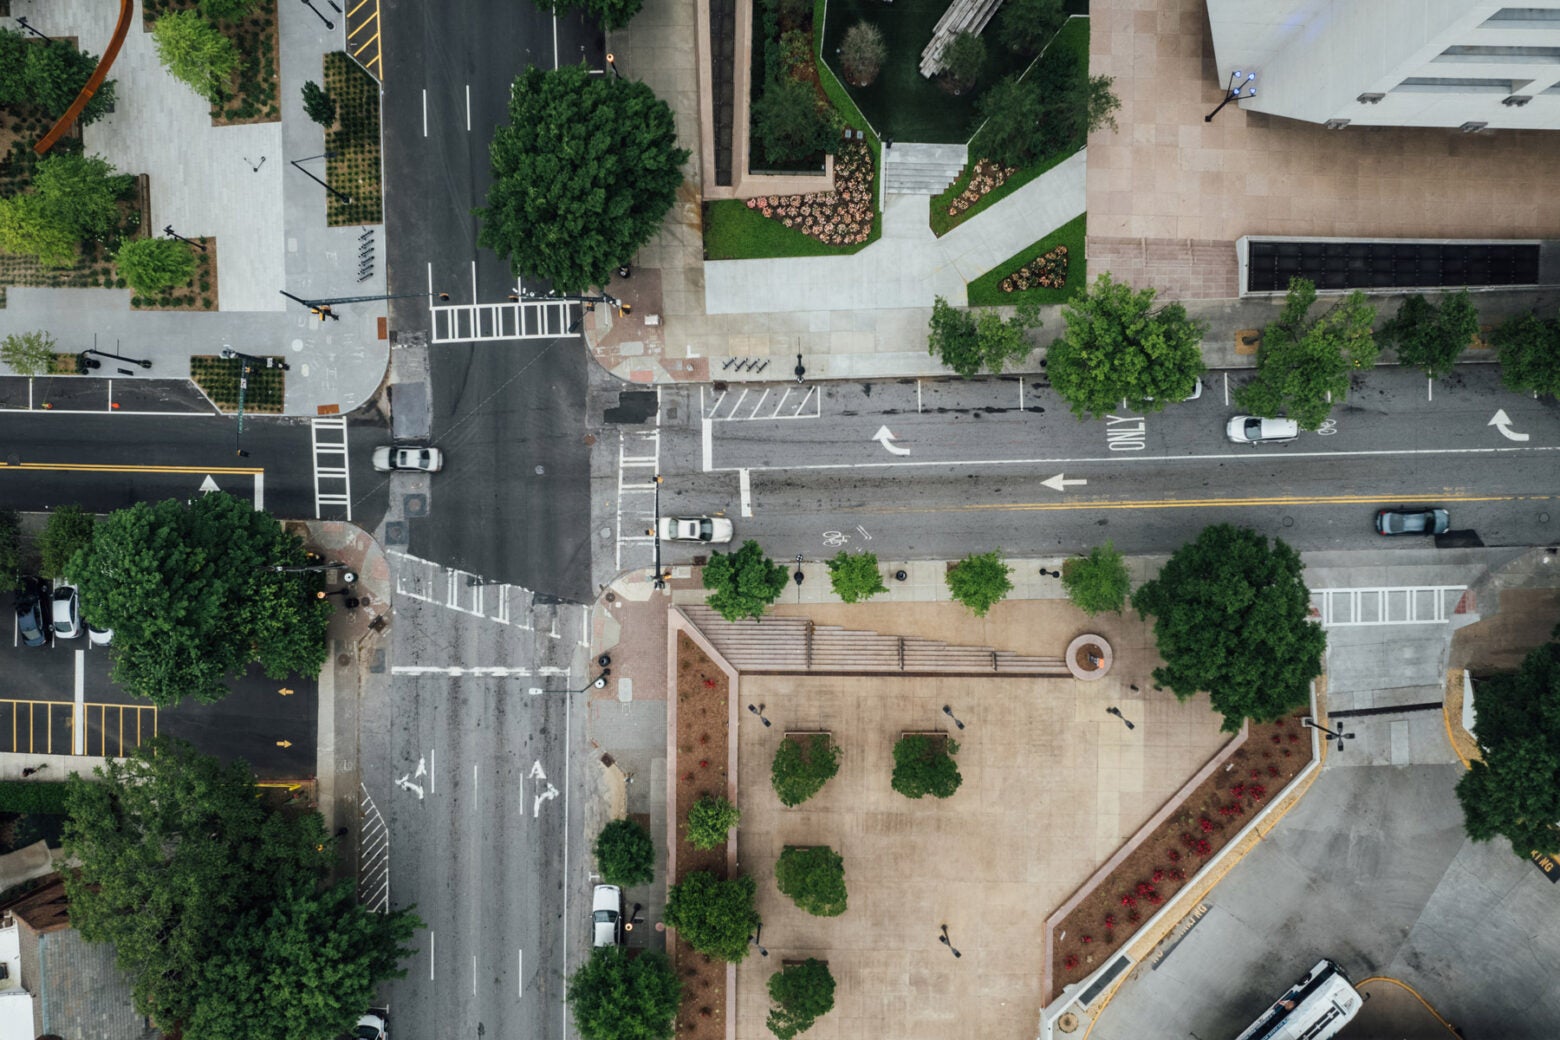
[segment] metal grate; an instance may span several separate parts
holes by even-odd
[[[1247,239],[1245,292],[1285,292],[1294,276],[1312,280],[1319,290],[1446,288],[1538,284],[1540,245],[1532,242],[1294,240],[1290,239]]]

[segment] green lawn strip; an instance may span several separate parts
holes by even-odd
[[[815,56],[820,86],[845,124],[866,133],[873,157],[873,227],[865,243],[837,251],[843,253],[853,253],[877,240],[882,233],[882,217],[878,189],[879,179],[882,175],[882,149],[881,140],[834,71],[821,55],[821,35],[816,28],[823,24],[827,0],[814,0],[813,17],[815,44],[820,50]]]
[[[1076,150],[1065,152],[1034,166],[1022,168],[1002,185],[959,214],[950,217],[947,210],[968,185],[973,166],[982,159],[978,132],[969,144],[969,159],[958,179],[945,191],[931,200],[929,212],[929,223],[935,235],[939,237],[1069,158]],[[1078,54],[1083,66],[1083,74],[1087,76],[1089,25],[1087,18],[1072,18],[1056,33],[1048,47],[1070,47]]]
[[[63,816],[66,812],[65,794],[67,785],[63,782],[43,782],[18,780],[14,781],[0,781],[0,812],[17,813],[43,813]]]
[[[1086,214],[1081,214],[1074,219],[969,283],[967,287],[968,305],[973,306],[1001,306],[1028,303],[1048,305],[1065,303],[1087,283],[1087,273],[1085,256]],[[1036,288],[1012,292],[1003,292],[1000,287],[1001,280],[1035,258],[1059,245],[1066,245],[1068,252],[1067,284],[1061,288]]]

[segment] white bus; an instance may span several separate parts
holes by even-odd
[[[1326,1040],[1336,1035],[1359,1011],[1364,998],[1351,984],[1342,968],[1331,960],[1323,959],[1261,1015],[1253,1024],[1238,1036],[1235,1040]]]

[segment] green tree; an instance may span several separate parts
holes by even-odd
[[[1014,316],[1004,320],[994,311],[983,311],[977,317],[973,312],[957,310],[938,295],[929,323],[928,352],[961,376],[967,378],[974,376],[984,367],[993,374],[1000,374],[1007,362],[1021,362],[1033,352],[1035,346],[1027,339],[1027,331],[1041,325],[1036,305],[1021,305]]]
[[[64,844],[75,866],[63,873],[73,924],[87,941],[113,943],[119,967],[131,976],[135,1006],[162,1028],[196,1040],[262,1034],[289,1040],[314,1040],[347,1032],[384,978],[398,977],[397,962],[411,952],[405,945],[419,923],[409,910],[377,914],[357,904],[352,881],[327,884],[335,857],[318,813],[273,807],[260,797],[252,772],[241,762],[225,765],[177,741],[160,736],[122,760],[109,760],[95,771],[97,782],[69,777]]]
[[[1004,561],[999,549],[988,553],[969,555],[948,570],[945,579],[953,599],[968,607],[977,617],[984,617],[992,606],[1006,597],[1014,587],[1010,579],[1011,569]]]
[[[303,545],[269,514],[225,493],[213,492],[184,503],[176,500],[143,502],[108,515],[95,525],[91,544],[74,557],[66,570],[78,582],[84,617],[97,627],[115,629],[113,680],[132,693],[166,707],[186,696],[211,703],[226,695],[225,680],[257,660],[270,678],[281,679],[292,673],[316,676],[327,658],[325,632],[332,607],[314,596],[320,585],[317,574],[275,573],[273,566],[305,564]]]
[[[1441,378],[1449,374],[1459,357],[1478,333],[1478,315],[1465,289],[1446,298],[1438,307],[1417,293],[1405,299],[1394,318],[1384,324],[1376,337],[1381,343],[1394,347],[1400,363],[1420,368],[1431,379]]]
[[[306,114],[311,121],[327,129],[334,125],[337,113],[336,101],[314,81],[306,81],[301,88],[302,103]]]
[[[988,55],[984,39],[973,33],[965,31],[956,34],[947,44],[941,56],[942,71],[956,94],[972,87],[979,78],[986,65]]]
[[[70,267],[77,258],[78,238],[36,192],[0,199],[0,251],[37,257],[41,265],[48,268]]]
[[[27,54],[30,44],[20,31],[0,26],[0,107],[11,108],[29,103],[27,68]]]
[[[1531,851],[1560,856],[1560,642],[1551,641],[1531,651],[1516,672],[1493,675],[1476,680],[1476,714],[1475,733],[1481,754],[1457,785],[1467,836],[1481,843],[1503,835],[1518,856],[1526,858]]]
[[[1358,290],[1350,293],[1313,321],[1307,315],[1316,298],[1315,284],[1304,278],[1292,278],[1281,316],[1265,328],[1258,354],[1258,364],[1254,378],[1236,390],[1236,405],[1256,415],[1270,417],[1286,414],[1297,421],[1302,429],[1315,430],[1327,419],[1333,407],[1346,399],[1352,372],[1373,366],[1379,352],[1371,333],[1375,312],[1367,296]]]
[[[233,75],[239,66],[240,56],[230,39],[193,9],[161,14],[153,25],[152,33],[160,61],[172,76],[190,87],[200,96],[215,104],[221,102],[227,95]]]
[[[256,0],[199,0],[199,10],[210,22],[229,21],[239,21],[249,14],[254,7]]]
[[[770,998],[777,1006],[770,1010],[765,1024],[779,1040],[790,1040],[811,1027],[817,1019],[834,1008],[835,981],[825,962],[811,957],[799,963],[786,965],[767,982]]]
[[[847,908],[847,895],[842,857],[827,846],[800,847],[787,845],[776,862],[775,881],[780,891],[792,899],[799,908],[814,916],[827,917],[840,916]]]
[[[1223,730],[1236,733],[1245,719],[1270,722],[1307,703],[1310,683],[1319,673],[1327,635],[1309,616],[1310,595],[1302,578],[1303,565],[1297,552],[1281,540],[1272,541],[1251,530],[1226,524],[1206,527],[1194,541],[1175,551],[1157,577],[1135,591],[1131,601],[1140,614],[1153,617],[1157,648],[1166,665],[1154,671],[1155,682],[1168,687],[1184,702],[1201,690],[1209,691],[1213,709],[1224,716]]]
[[[708,605],[728,621],[760,617],[768,605],[776,601],[784,590],[788,579],[786,568],[769,559],[756,541],[747,540],[736,553],[727,554],[715,551],[703,571],[703,585],[711,593],[707,600]]]
[[[582,8],[593,22],[605,31],[615,31],[626,26],[642,7],[644,0],[587,0],[577,3],[572,0],[535,0],[538,7],[560,16]]]
[[[1491,340],[1498,350],[1503,384],[1513,391],[1560,397],[1560,323],[1552,319],[1542,319],[1532,312],[1523,312],[1506,320],[1493,330]]]
[[[18,513],[14,510],[0,509],[0,588],[19,588],[21,559],[20,546],[20,523]]]
[[[651,837],[641,825],[629,819],[621,819],[608,822],[598,835],[594,847],[598,871],[605,883],[625,887],[649,883],[654,877],[655,852]]]
[[[39,161],[33,183],[38,197],[57,221],[81,239],[100,237],[113,228],[118,218],[117,202],[131,187],[133,180],[129,175],[114,174],[112,165],[102,157],[67,153],[47,155]]]
[[[1189,318],[1183,306],[1173,303],[1154,310],[1155,289],[1136,290],[1104,273],[1062,310],[1067,325],[1064,334],[1047,349],[1047,372],[1055,391],[1068,402],[1075,416],[1099,418],[1121,409],[1138,412],[1157,411],[1190,395],[1204,367],[1199,347],[1207,325]]]
[[[681,984],[666,955],[657,951],[643,951],[633,958],[620,946],[593,948],[590,959],[569,978],[567,994],[575,1025],[584,1040],[671,1040],[675,1031],[675,1018],[681,1002]]]
[[[561,294],[607,284],[616,268],[627,261],[659,228],[683,181],[680,167],[690,153],[677,147],[672,110],[641,83],[615,77],[590,75],[582,64],[545,71],[532,65],[514,81],[509,108],[511,124],[497,129],[490,148],[493,178],[485,207],[477,211],[482,223],[478,242],[508,259],[515,273],[545,279]]]
[[[61,505],[49,514],[39,538],[38,546],[41,557],[41,572],[49,578],[69,577],[68,568],[75,553],[90,545],[96,516],[75,505]]]
[[[664,913],[665,920],[696,950],[728,962],[740,962],[748,955],[751,939],[762,921],[754,906],[756,887],[751,877],[745,875],[723,881],[708,871],[693,871],[671,888]]]
[[[1123,554],[1114,548],[1112,542],[1107,541],[1102,545],[1094,547],[1087,556],[1068,559],[1062,566],[1062,583],[1073,603],[1092,616],[1106,611],[1121,612],[1126,603],[1130,586],[1130,581]]]
[[[918,799],[930,794],[941,799],[953,795],[963,782],[954,757],[960,746],[950,738],[937,739],[924,735],[911,734],[902,736],[893,747],[894,767],[891,783],[892,789],[908,798]]]
[[[1063,8],[1063,0],[1006,0],[998,16],[998,36],[1004,44],[1017,53],[1031,56],[1038,55],[1066,21],[1067,15]]]
[[[1037,85],[1010,74],[986,89],[976,101],[978,132],[972,144],[972,154],[983,154],[1004,165],[1020,167],[1031,165],[1049,154],[1050,141],[1042,129],[1046,115],[1046,104]]]
[[[1085,138],[1090,133],[1107,128],[1114,132],[1119,129],[1114,115],[1120,108],[1119,98],[1112,92],[1113,78],[1101,75],[1091,77],[1085,76],[1074,78],[1063,96],[1067,112],[1074,114],[1074,134]]]
[[[114,259],[119,273],[134,290],[143,295],[155,295],[175,286],[190,284],[198,264],[190,247],[176,240],[156,238],[126,240],[116,252]]]
[[[820,103],[815,87],[811,83],[787,77],[768,79],[759,99],[754,103],[752,111],[752,135],[762,146],[764,161],[775,164],[790,163],[832,150],[836,137],[836,121],[832,111]]]
[[[877,78],[887,54],[886,43],[880,30],[871,23],[860,21],[851,26],[842,38],[840,50],[840,62],[846,78],[852,85],[860,87],[868,86]]]
[[[888,590],[882,579],[876,554],[864,551],[852,553],[843,550],[828,562],[832,590],[844,603],[853,604]]]
[[[783,805],[794,808],[820,791],[825,784],[839,772],[839,751],[828,734],[782,739],[772,760],[772,786]]]
[[[697,849],[706,850],[717,848],[726,844],[730,829],[737,826],[741,815],[737,807],[724,798],[705,794],[690,808],[687,818],[687,841]]]
[[[49,333],[41,331],[8,334],[0,344],[0,358],[16,375],[35,376],[47,374],[52,367],[56,343]]]
[[[75,100],[97,66],[99,57],[84,52],[64,41],[57,40],[50,42],[24,41],[25,70],[22,74],[25,94],[13,102],[35,105],[56,118],[64,114]],[[114,80],[105,80],[88,102],[78,120],[79,125],[89,125],[112,109],[115,96]]]

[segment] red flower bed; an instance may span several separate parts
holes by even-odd
[[[746,200],[747,207],[829,245],[842,246],[865,243],[872,230],[874,213],[873,198],[873,181],[874,167],[871,149],[863,142],[852,142],[842,146],[835,158],[834,172],[835,190],[802,195],[762,196]]]
[[[1010,275],[1001,280],[1000,287],[1003,292],[1012,292],[1035,288],[1065,288],[1068,266],[1068,251],[1066,245],[1058,245],[1053,249],[1029,262]]]

